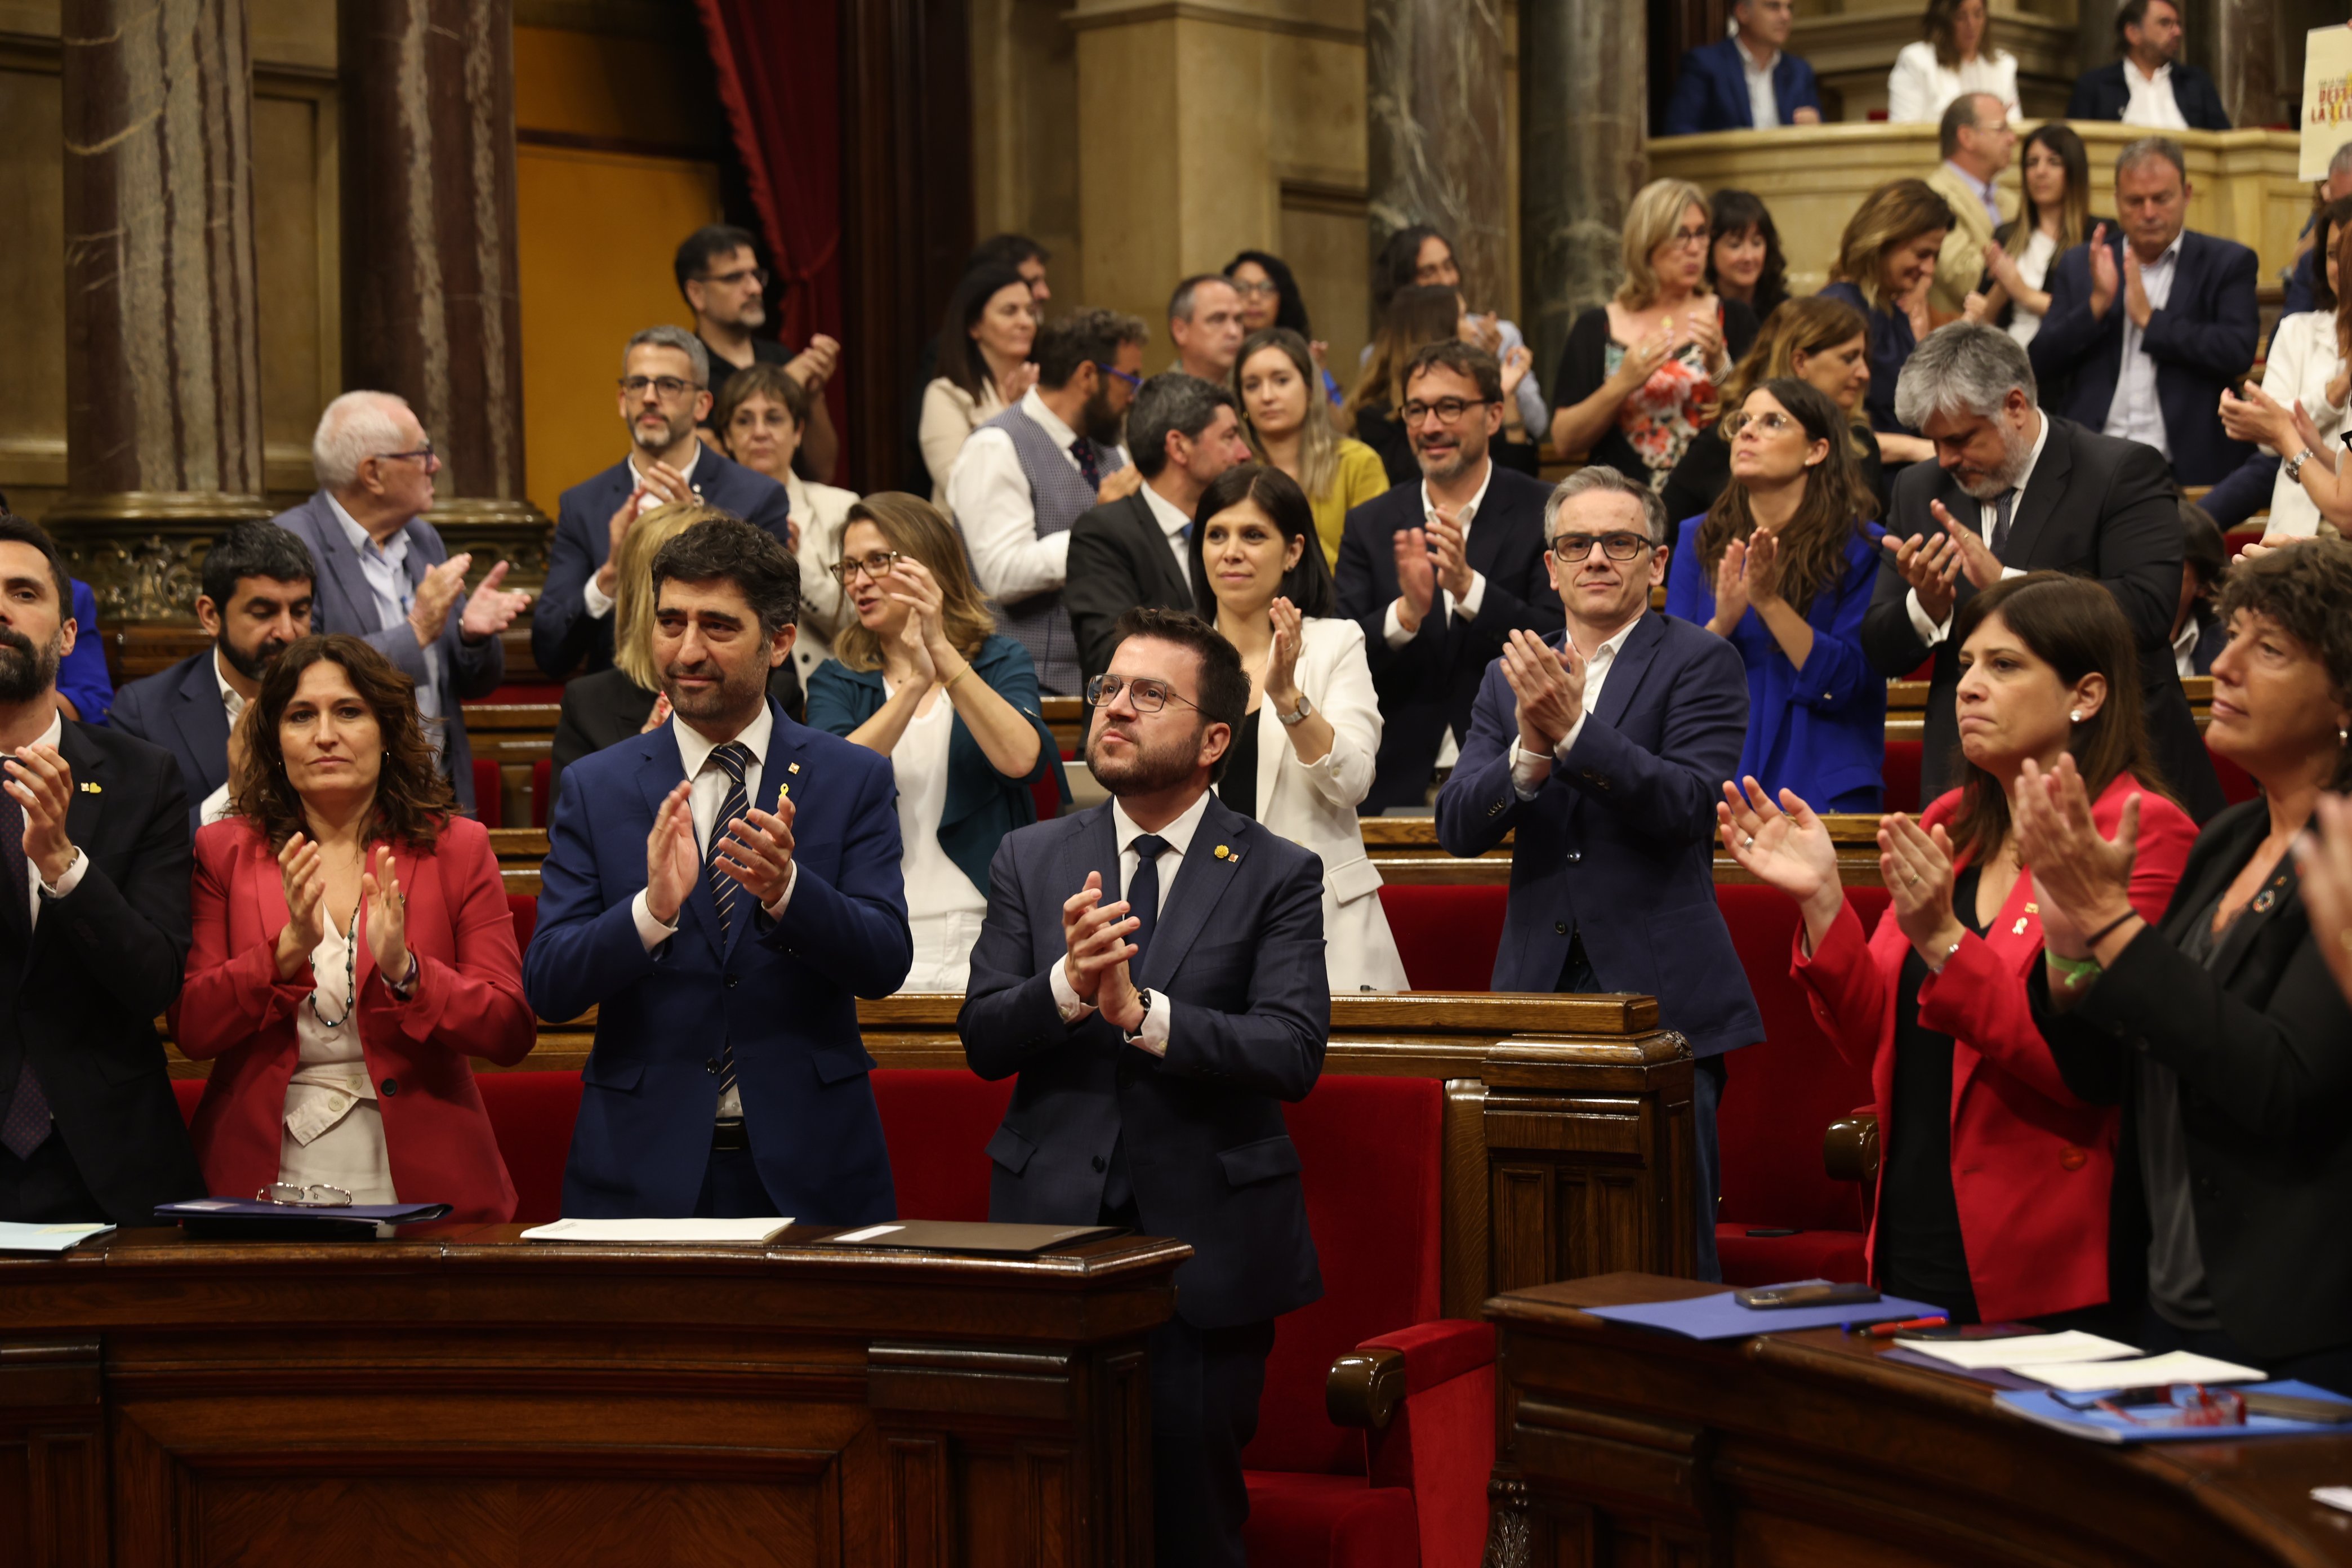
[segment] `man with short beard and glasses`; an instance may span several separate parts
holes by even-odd
[[[764,295],[771,274],[759,261],[755,236],[741,227],[714,224],[697,230],[678,246],[673,270],[680,293],[695,315],[695,331],[709,356],[708,389],[715,409],[735,373],[757,363],[776,363],[810,393],[811,407],[792,467],[814,482],[828,482],[835,477],[840,446],[825,400],[826,386],[840,366],[841,343],[826,334],[814,334],[797,356],[773,338],[758,334],[768,320]],[[701,422],[707,443],[716,447],[720,433]]]
[[[201,568],[202,588],[194,605],[197,622],[214,640],[214,646],[121,689],[110,716],[109,727],[164,747],[176,757],[191,809],[192,827],[216,820],[229,810],[232,730],[247,702],[257,697],[261,678],[287,646],[310,634],[316,566],[301,539],[272,523],[250,522],[236,524],[208,550]]]
[[[3,510],[0,514],[0,1222],[153,1225],[156,1205],[203,1195],[205,1185],[171,1087],[152,1021],[178,994],[191,940],[191,836],[178,768],[169,753],[140,739],[65,719],[56,699],[57,668],[77,641],[69,577],[47,533]]]
[[[563,1188],[562,1213],[587,1217],[783,1216],[844,1226],[895,1218],[894,1189],[855,1003],[896,993],[912,965],[894,777],[889,758],[795,721],[766,693],[770,673],[790,659],[800,594],[797,560],[772,533],[730,517],[697,522],[663,545],[650,566],[656,616],[652,652],[673,717],[655,729],[579,760],[565,770],[551,824],[538,925],[525,960],[525,992],[542,1018],[599,1014]]]
[[[2161,455],[2142,443],[2108,437],[2041,410],[2027,353],[2005,331],[1979,323],[1956,321],[1924,340],[1904,369],[1895,396],[1897,416],[1935,443],[1937,462],[1910,465],[1895,482],[1877,588],[1862,628],[1864,654],[1888,679],[1907,676],[1933,655],[1933,672],[1925,717],[1920,805],[1956,786],[1958,650],[1950,634],[1957,605],[2003,577],[2045,568],[2096,577],[2113,593],[2135,631],[2151,748],[2182,805],[2202,823],[2224,805],[2217,777],[2180,686],[2169,646],[2186,549],[2175,494]]]
[[[1253,1436],[1275,1318],[1319,1298],[1323,1289],[1282,1103],[1304,1099],[1320,1075],[1329,1019],[1320,860],[1225,806],[1213,793],[1246,710],[1251,682],[1234,647],[1190,613],[1139,607],[1122,620],[1108,671],[1091,683],[1087,763],[1113,798],[1101,806],[1013,831],[999,845],[959,1030],[972,1070],[991,1080],[1019,1075],[1009,1110],[990,1143],[992,1221],[1126,1226],[1188,1242],[1195,1255],[1176,1271],[1176,1315],[1149,1337],[1157,1563],[1243,1568],[1248,1500],[1240,1456]]]
[[[1139,386],[1147,328],[1135,318],[1103,310],[1085,310],[1040,328],[1033,350],[1039,377],[1019,404],[985,422],[968,437],[950,471],[946,494],[953,520],[964,537],[981,588],[997,604],[1003,630],[1030,651],[1043,692],[1077,696],[1082,686],[1078,646],[1060,592],[1067,575],[1070,529],[1086,510],[1131,493],[1139,482],[1120,445],[1123,422]]]

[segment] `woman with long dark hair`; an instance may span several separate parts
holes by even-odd
[[[1039,323],[1030,284],[1011,268],[982,266],[965,274],[946,309],[938,342],[939,376],[924,388],[918,439],[933,485],[932,504],[944,507],[947,479],[964,441],[981,424],[1019,403],[1035,379],[1035,367],[1027,362]]]
[[[1456,286],[1434,285],[1403,288],[1391,300],[1369,353],[1364,370],[1339,413],[1340,426],[1379,455],[1391,485],[1419,483],[1422,474],[1408,432],[1397,415],[1403,403],[1403,374],[1417,351],[1427,343],[1450,340],[1473,341],[1476,335]],[[1531,356],[1523,347],[1501,364],[1505,426],[1490,450],[1496,462],[1533,476],[1540,463],[1531,432],[1521,425],[1517,390],[1527,378]]]
[[[1760,778],[1769,792],[1790,787],[1832,812],[1877,811],[1883,798],[1885,684],[1864,653],[1860,635],[1879,572],[1875,500],[1859,480],[1846,415],[1805,381],[1780,377],[1755,387],[1730,420],[1731,481],[1669,567],[1666,612],[1702,625],[1738,647],[1748,670],[1750,701],[1741,772]]]
[[[1893,123],[1935,123],[1962,93],[1979,93],[1997,98],[2012,123],[2020,118],[2016,58],[1994,45],[1987,0],[1930,0],[1922,19],[1922,39],[1902,47],[1889,74],[1887,120]]]
[[[1241,299],[1244,331],[1252,335],[1278,329],[1295,333],[1307,346],[1314,374],[1309,383],[1331,406],[1343,402],[1344,393],[1326,363],[1326,344],[1314,339],[1304,298],[1292,269],[1279,258],[1260,250],[1243,250],[1223,270]]]
[[[1972,319],[2001,325],[2021,344],[2030,344],[2049,308],[2050,297],[2043,286],[2055,258],[2086,239],[2096,225],[2089,213],[2089,174],[2087,152],[2078,133],[2060,121],[2039,127],[2026,138],[2020,153],[2023,199],[2017,216],[1998,228],[1984,256],[1990,287],[1969,297],[1965,312]]]
[[[1745,190],[1727,188],[1717,190],[1709,200],[1710,234],[1706,281],[1718,297],[1745,303],[1760,321],[1788,299],[1786,258],[1770,212],[1759,197]]]
[[[1432,285],[1463,289],[1465,280],[1450,239],[1437,227],[1417,223],[1396,231],[1383,247],[1374,268],[1370,302],[1373,319],[1381,320],[1394,296],[1404,288]],[[1547,429],[1548,416],[1540,386],[1534,376],[1512,377],[1509,371],[1520,354],[1530,353],[1520,327],[1494,310],[1475,314],[1465,300],[1462,338],[1495,355],[1514,387],[1509,395],[1518,411],[1517,422],[1532,435]]]

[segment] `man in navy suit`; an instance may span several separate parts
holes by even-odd
[[[1815,75],[1807,60],[1783,52],[1793,25],[1793,0],[1734,0],[1733,35],[1686,52],[1664,113],[1660,135],[1673,136],[1715,132],[1821,123],[1822,113]]]
[[[232,527],[205,554],[194,614],[215,645],[153,675],[126,685],[116,697],[109,726],[168,750],[178,762],[193,828],[225,813],[228,793],[230,727],[257,693],[261,678],[287,646],[310,634],[316,568],[304,543],[287,530],[268,522],[243,522]]]
[[[1598,465],[1575,473],[1556,489],[1547,513],[1547,561],[1567,610],[1565,636],[1547,638],[1517,631],[1485,679],[1460,763],[1440,793],[1435,817],[1440,841],[1451,855],[1477,857],[1516,832],[1506,925],[1492,980],[1495,991],[1645,993],[1658,999],[1660,1026],[1682,1033],[1696,1060],[1693,1087],[1698,1278],[1719,1279],[1714,1229],[1720,1179],[1715,1121],[1726,1076],[1723,1054],[1764,1038],[1761,1019],[1714,895],[1715,801],[1738,767],[1749,709],[1745,670],[1736,648],[1698,626],[1648,611],[1650,593],[1666,576],[1668,522],[1663,504],[1649,488]]]
[[[2233,128],[2213,81],[2203,71],[2179,59],[2186,35],[2177,0],[2124,0],[2114,19],[2117,59],[2083,73],[2072,92],[2065,119],[2120,122],[2157,131],[2189,129],[2225,132]]]
[[[654,657],[674,716],[666,725],[568,766],[550,829],[537,931],[525,960],[525,991],[541,1016],[556,1021],[599,1010],[564,1184],[563,1214],[578,1217],[789,1216],[804,1222],[851,1225],[895,1217],[893,1181],[856,1017],[856,998],[892,994],[911,967],[894,776],[887,757],[795,722],[766,694],[769,672],[790,658],[799,597],[798,563],[779,539],[746,522],[721,518],[690,526],[656,554]]]
[[[620,463],[562,492],[545,585],[532,625],[532,653],[542,672],[559,679],[583,663],[589,673],[612,667],[614,653],[614,552],[641,512],[667,503],[698,500],[769,531],[790,549],[797,547],[784,487],[733,461],[696,434],[712,404],[709,350],[696,335],[677,327],[657,326],[636,333],[626,344],[618,396],[618,413],[630,433],[633,450]]]
[[[2259,340],[2256,253],[2241,244],[2184,229],[2189,189],[2181,148],[2167,137],[2147,137],[2127,144],[2118,155],[2116,184],[2122,235],[2098,225],[2087,244],[2067,250],[2050,271],[2051,307],[2029,349],[2033,374],[2045,385],[2069,384],[2057,413],[2097,432],[2142,442],[2164,455],[2181,485],[2214,485],[2245,462],[2255,448],[2227,437],[2219,415],[2219,395],[2252,365]]]
[[[1426,805],[1434,771],[1454,762],[1482,676],[1513,628],[1554,633],[1562,626],[1559,599],[1543,567],[1542,517],[1548,490],[1540,481],[1494,464],[1488,447],[1504,423],[1499,365],[1483,351],[1452,341],[1423,346],[1407,367],[1401,416],[1424,478],[1419,486],[1399,486],[1350,510],[1345,521],[1336,574],[1339,612],[1361,623],[1384,724],[1367,813]]]
[[[477,803],[462,702],[488,695],[504,679],[503,633],[531,596],[502,589],[509,563],[499,562],[469,595],[464,584],[471,554],[448,555],[437,531],[422,517],[433,503],[439,460],[415,412],[396,395],[358,390],[339,396],[325,409],[313,437],[313,460],[322,488],[304,502],[272,520],[302,541],[318,567],[311,630],[358,636],[383,653],[415,683],[415,699],[461,807],[470,815]]]
[[[1281,1102],[1304,1099],[1321,1072],[1329,1017],[1318,858],[1227,808],[1212,792],[1246,710],[1250,683],[1234,648],[1194,616],[1141,607],[1124,617],[1108,670],[1092,683],[1087,762],[1111,803],[1010,834],[1000,846],[959,1029],[972,1069],[987,1079],[1019,1074],[1004,1121],[989,1144],[993,1221],[1123,1225],[1188,1242],[1195,1255],[1176,1272],[1177,1312],[1150,1340],[1158,1563],[1243,1568],[1247,1498],[1240,1456],[1253,1435],[1276,1317],[1319,1298],[1323,1289]]]

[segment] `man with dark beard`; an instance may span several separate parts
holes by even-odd
[[[2113,593],[2134,629],[2151,747],[2182,805],[2201,823],[2224,805],[2216,773],[2179,682],[2169,645],[2186,549],[2179,509],[2163,458],[2149,446],[2101,434],[2039,409],[2034,374],[2024,350],[2000,329],[1960,321],[1940,329],[1917,346],[1895,391],[1897,416],[1935,443],[1937,462],[1912,464],[1895,482],[1878,584],[1862,631],[1865,656],[1889,679],[1906,676],[1933,655],[1921,770],[1921,805],[1956,785],[1958,647],[1949,634],[1958,605],[2006,576],[2044,568],[2095,577]]]
[[[562,1213],[584,1217],[779,1216],[847,1226],[896,1217],[889,1163],[856,1021],[856,1001],[897,992],[911,964],[894,776],[888,757],[793,721],[767,693],[769,673],[790,658],[800,593],[797,560],[771,532],[730,517],[698,522],[663,545],[650,566],[656,613],[652,651],[673,716],[665,724],[568,766],[551,820],[536,933],[525,959],[525,990],[539,1015],[552,1021],[599,1010],[564,1184]]]
[[[1086,310],[1041,328],[1033,347],[1038,382],[1016,405],[974,429],[957,456],[947,484],[948,505],[966,542],[980,586],[997,604],[1003,630],[1029,649],[1044,692],[1075,697],[1082,688],[1077,645],[1062,597],[1072,525],[1088,509],[1132,492],[1137,482],[1119,443],[1123,421],[1139,386],[1147,330],[1139,319],[1107,310]]]
[[[175,756],[191,809],[191,828],[226,815],[229,794],[231,731],[246,704],[257,694],[261,677],[287,646],[310,633],[315,565],[302,539],[273,523],[249,522],[236,525],[209,549],[203,564],[195,616],[215,645],[152,676],[126,685],[117,695],[109,727],[163,747]]]
[[[1318,858],[1224,806],[1213,792],[1247,706],[1250,680],[1234,647],[1189,613],[1139,607],[1122,619],[1108,671],[1089,683],[1088,763],[1111,802],[1007,835],[992,863],[989,904],[959,1026],[970,1065],[985,1079],[1019,1077],[1003,1124],[990,1142],[992,1221],[1124,1226],[1187,1241],[1195,1255],[1176,1272],[1176,1315],[1150,1339],[1157,1563],[1241,1568],[1248,1503],[1240,1455],[1254,1433],[1275,1317],[1318,1299],[1323,1289],[1281,1102],[1302,1100],[1320,1075],[1329,1016]]]
[[[0,511],[0,1222],[152,1224],[155,1205],[203,1194],[204,1184],[171,1089],[152,1021],[177,995],[191,940],[189,826],[177,768],[169,753],[135,738],[64,719],[56,700],[56,672],[76,640],[69,579],[51,541],[39,528]]]
[[[835,479],[840,447],[826,402],[826,387],[840,365],[841,343],[826,334],[815,333],[799,354],[792,354],[776,339],[758,334],[768,320],[765,294],[772,274],[759,263],[754,235],[738,226],[715,224],[699,228],[682,242],[675,257],[674,274],[681,294],[695,315],[695,331],[709,357],[709,390],[715,408],[733,374],[756,363],[778,363],[810,394],[810,407],[793,464],[793,470],[819,484]],[[714,451],[718,434],[706,425]]]

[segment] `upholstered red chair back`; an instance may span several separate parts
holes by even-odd
[[[1885,745],[1883,773],[1885,786],[1884,809],[1889,812],[1917,812],[1920,808],[1919,795],[1921,784],[1923,742],[1916,740],[1888,740]]]
[[[194,1115],[207,1080],[201,1079],[173,1079],[172,1084],[179,1110],[184,1122],[192,1126]]]
[[[475,1079],[517,1194],[516,1223],[544,1224],[562,1217],[562,1188],[572,1135],[583,1091],[581,1074],[575,1070],[523,1070],[506,1072],[477,1070]]]
[[[535,931],[537,904],[535,896],[510,892],[506,895],[517,941],[518,952],[527,951]]]
[[[2231,760],[2218,753],[2211,752],[2209,746],[2209,754],[2211,758],[2225,798],[2231,805],[2255,799],[2261,791],[2252,776]]]
[[[496,828],[502,826],[502,782],[499,765],[494,760],[477,758],[471,762],[477,803],[475,816],[486,827]]]
[[[963,1069],[881,1069],[869,1074],[889,1153],[898,1215],[902,1218],[983,1223],[988,1217],[991,1163],[984,1146],[1002,1122],[1014,1080],[989,1082]]]
[[[1481,992],[1489,990],[1504,924],[1507,888],[1503,886],[1432,886],[1385,884],[1379,889],[1383,910],[1400,951],[1412,988],[1418,991]]]
[[[531,767],[530,783],[530,826],[543,830],[548,825],[551,807],[551,759],[544,757],[534,760]]]

